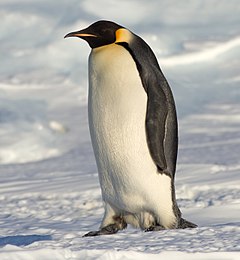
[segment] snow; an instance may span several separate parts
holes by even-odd
[[[205,0],[180,2],[175,0],[123,1],[119,2],[108,0],[69,1],[65,0],[54,1],[39,0],[31,1],[1,0],[0,7],[1,21],[0,46],[0,178],[0,259],[174,259],[218,259],[223,260],[240,258],[240,222],[239,218],[240,188],[239,178],[240,164],[240,94],[239,90],[240,78],[239,74],[240,60],[240,4],[238,0]],[[184,217],[198,224],[199,228],[191,230],[170,230],[146,233],[131,227],[115,235],[92,238],[81,238],[86,232],[98,228],[103,212],[98,176],[89,136],[87,117],[87,59],[90,51],[87,44],[77,39],[62,39],[67,33],[84,27],[99,19],[107,19],[115,21],[129,28],[144,38],[154,50],[174,93],[179,117],[180,142],[176,182],[176,190],[178,202]]]

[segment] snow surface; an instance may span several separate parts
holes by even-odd
[[[93,0],[78,1],[56,0],[49,1],[43,0],[1,0],[0,5],[1,24],[0,29],[0,199],[0,259],[130,259],[217,259],[221,260],[240,259],[240,184],[239,180],[240,164],[240,73],[240,2],[236,0],[171,0],[153,1],[133,0],[129,1]],[[195,230],[170,230],[144,233],[131,227],[115,235],[92,238],[81,238],[84,233],[98,228],[103,212],[96,167],[90,142],[87,120],[87,58],[90,51],[87,44],[77,39],[62,39],[66,33],[82,28],[99,19],[113,20],[129,28],[144,38],[154,50],[162,68],[171,85],[177,105],[180,129],[180,143],[176,181],[178,203],[184,216],[200,226]]]

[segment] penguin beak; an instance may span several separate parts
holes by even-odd
[[[72,37],[76,37],[83,38],[83,39],[87,37],[97,37],[96,35],[88,33],[86,30],[86,29],[78,31],[74,32],[71,32],[64,36],[64,38]]]

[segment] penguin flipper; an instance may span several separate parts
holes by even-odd
[[[152,158],[156,165],[159,172],[164,172],[167,168],[167,164],[164,152],[164,147],[163,142],[164,144],[165,130],[165,123],[167,115],[167,110],[166,99],[164,93],[160,88],[157,92],[155,88],[147,88],[148,92],[147,91],[148,97],[146,117],[146,131],[148,147]]]
[[[150,82],[148,79],[146,88],[148,96],[148,100],[146,118],[146,131],[148,147],[153,160],[155,163],[159,172],[169,175],[172,178],[174,178],[176,166],[177,151],[178,147],[177,120],[175,106],[173,98],[172,93],[168,84],[161,71],[158,71],[155,81],[153,76]]]

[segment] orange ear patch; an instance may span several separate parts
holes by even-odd
[[[129,43],[131,41],[132,37],[132,33],[126,29],[125,28],[121,28],[119,29],[115,32],[116,36],[116,42],[115,40],[116,44],[118,42],[127,42]]]

